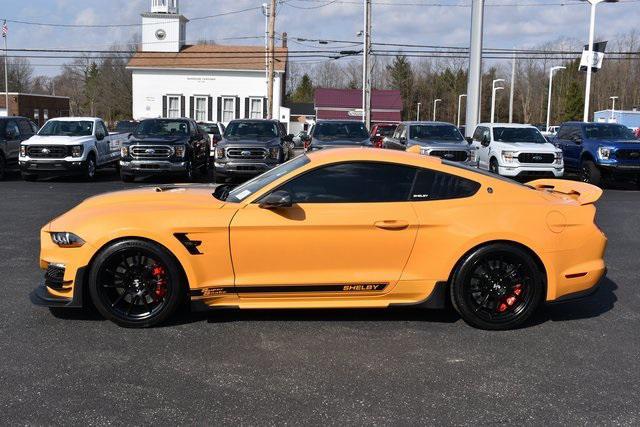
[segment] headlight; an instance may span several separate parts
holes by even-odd
[[[517,160],[517,152],[513,151],[503,151],[502,154],[502,158],[505,163],[515,163]]]
[[[81,157],[83,153],[84,149],[85,148],[81,145],[76,145],[71,147],[71,153],[72,157]]]
[[[127,146],[122,146],[121,149],[121,156],[123,157],[127,157],[129,154],[129,147]]]
[[[215,152],[215,156],[217,159],[221,159],[225,157],[225,149],[222,147],[216,147]]]
[[[612,153],[612,149],[608,147],[599,147],[598,149],[598,153],[601,159],[606,160],[608,160],[610,157]]]
[[[22,145],[20,147],[20,156],[25,157],[26,157],[27,153],[26,146]]]
[[[84,245],[85,241],[73,233],[65,232],[54,232],[50,233],[52,241],[57,245],[61,247],[67,248],[80,247]]]
[[[183,145],[179,145],[174,147],[174,155],[177,157],[183,158],[185,155],[185,146]]]
[[[278,147],[273,147],[269,149],[270,155],[270,157],[274,159],[278,159],[280,156],[280,148]]]
[[[477,163],[479,159],[479,157],[478,150],[477,150],[474,148],[470,148],[469,155],[469,160],[473,163]]]
[[[421,147],[420,150],[420,154],[423,155],[429,155],[429,150],[425,148]]]
[[[555,153],[555,163],[558,164],[562,164],[563,162],[563,152],[561,151],[559,151]]]

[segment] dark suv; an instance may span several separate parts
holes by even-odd
[[[370,135],[363,122],[355,121],[323,120],[319,120],[314,126],[310,133],[310,142],[304,147],[308,150],[313,150],[329,148],[348,147],[373,147],[373,143],[371,142]]]
[[[21,143],[36,134],[38,130],[37,126],[28,119],[23,117],[2,117],[0,120],[0,180],[4,178],[7,169],[12,168],[17,169]]]
[[[149,119],[141,121],[127,142],[122,145],[121,176],[122,180],[126,182],[132,181],[136,175],[170,174],[178,174],[189,180],[193,179],[194,171],[198,170],[204,174],[208,174],[208,167],[209,147],[208,138],[193,119],[185,118],[163,118],[161,119]]]
[[[283,125],[275,120],[233,120],[227,125],[222,140],[215,146],[215,182],[221,182],[231,177],[245,177],[258,175],[288,160],[293,157],[292,145],[293,135],[287,134]]]

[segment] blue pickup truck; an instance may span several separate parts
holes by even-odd
[[[582,181],[596,185],[600,185],[604,179],[629,178],[633,179],[640,184],[640,142],[629,128],[619,124],[599,123],[567,122],[562,124],[556,137],[552,142],[563,151],[565,170],[578,173]]]

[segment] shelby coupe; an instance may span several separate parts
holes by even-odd
[[[483,329],[509,329],[521,325],[545,302],[564,300],[592,293],[605,272],[604,253],[607,239],[594,221],[600,189],[590,184],[559,180],[537,180],[524,185],[491,174],[420,154],[357,148],[322,150],[299,156],[237,187],[173,185],[117,192],[93,197],[48,224],[41,231],[40,267],[45,270],[44,283],[31,294],[33,303],[54,308],[93,306],[105,317],[125,327],[149,327],[165,321],[185,302],[197,307],[278,308],[348,308],[416,305],[429,308],[442,308],[449,301],[467,323]]]

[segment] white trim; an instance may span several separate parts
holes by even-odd
[[[178,71],[227,71],[250,72],[259,73],[262,75],[265,71],[262,69],[245,69],[223,68],[188,68],[166,67],[151,67],[131,66],[127,66],[126,69],[133,70],[147,70]],[[277,70],[273,73],[283,75],[286,71],[279,71]],[[48,95],[41,95],[44,96],[50,96]]]

